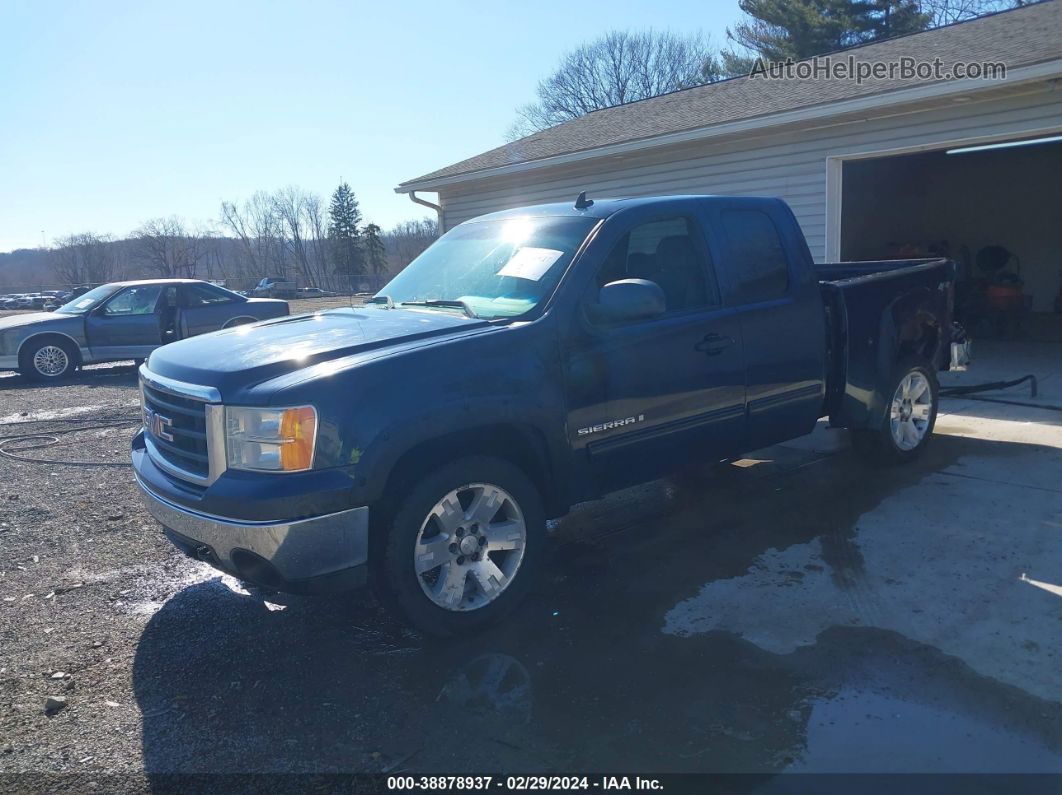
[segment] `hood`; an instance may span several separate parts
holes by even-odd
[[[0,332],[14,328],[48,322],[61,322],[76,316],[43,312],[33,312],[0,318]]]
[[[395,347],[421,339],[466,333],[489,326],[488,322],[445,311],[371,308],[344,308],[311,314],[295,315],[206,334],[169,344],[152,353],[147,366],[153,373],[189,383],[216,387],[225,395],[309,366],[369,351]]]

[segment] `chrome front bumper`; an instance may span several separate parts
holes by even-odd
[[[236,576],[281,590],[313,590],[312,581],[325,579],[345,580],[339,575],[366,566],[368,555],[368,507],[360,507],[326,515],[279,523],[242,521],[196,512],[171,502],[150,491],[138,477],[137,482],[141,490],[146,508],[163,527],[180,537],[173,542],[190,554]],[[364,581],[363,571],[355,580]]]

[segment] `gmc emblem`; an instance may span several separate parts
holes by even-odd
[[[172,442],[174,439],[173,435],[167,429],[172,428],[172,419],[159,414],[149,408],[145,408],[145,412],[146,426],[152,435],[162,440]]]

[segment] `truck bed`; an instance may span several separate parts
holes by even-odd
[[[944,258],[926,258],[924,259],[910,259],[844,262],[816,264],[814,268],[820,282],[851,282],[855,280],[863,280],[877,277],[884,278],[910,273],[913,268],[931,268],[946,265],[949,261]]]
[[[947,369],[955,266],[953,262],[943,258],[831,263],[815,265],[827,317],[827,391],[825,412],[834,424],[852,428],[865,427],[883,414],[883,393],[890,376],[890,364],[907,355],[924,358],[940,369]]]

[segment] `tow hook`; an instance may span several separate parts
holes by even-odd
[[[200,545],[195,548],[195,557],[200,561],[209,563],[213,557],[213,553],[209,546],[205,545]]]

